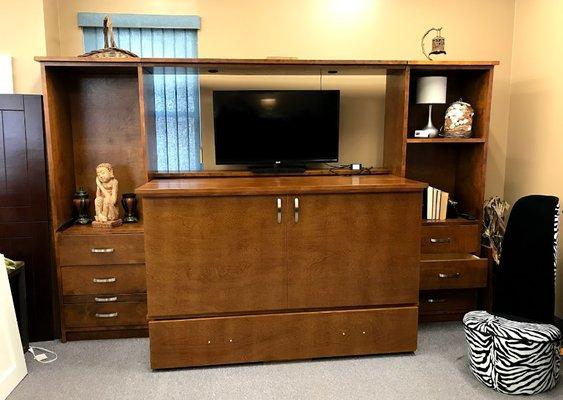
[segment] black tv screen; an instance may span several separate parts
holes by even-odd
[[[308,162],[338,162],[339,126],[339,108],[340,92],[336,90],[285,90],[279,91],[252,90],[248,91],[214,91],[213,99],[216,164],[302,164]]]

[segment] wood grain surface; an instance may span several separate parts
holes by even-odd
[[[288,196],[287,227],[287,265],[289,281],[288,294],[288,308],[298,308],[417,303],[420,250],[419,242],[420,234],[421,193],[407,193],[340,194]],[[299,203],[299,219],[295,221],[295,198]]]
[[[130,265],[114,265],[92,266],[68,266],[61,268],[61,272],[63,295],[111,294],[126,293],[146,293],[146,277],[144,264],[132,264]],[[95,282],[95,280],[103,279],[112,278],[112,282]]]
[[[478,254],[480,250],[480,226],[475,222],[471,224],[461,224],[425,225],[422,227],[421,242],[421,253],[469,253]]]
[[[175,320],[149,322],[151,350],[151,367],[155,369],[250,362],[283,360],[415,351],[417,346],[417,307],[404,307],[337,311],[293,313]]]
[[[359,176],[346,176],[262,177],[253,178],[247,177],[235,178],[169,179],[159,179],[153,180],[136,189],[136,193],[140,194],[144,197],[199,196],[252,195],[270,194],[275,195],[311,193],[365,193],[421,191],[427,186],[423,183],[391,175],[361,175]]]
[[[460,253],[460,254],[441,253],[437,254],[423,254],[420,269],[420,290],[439,289],[470,288],[478,288],[487,286],[487,280],[488,260],[469,254]]]

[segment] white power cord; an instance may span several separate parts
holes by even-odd
[[[40,347],[33,346],[29,346],[29,347],[28,351],[32,354],[35,360],[41,363],[45,364],[50,363],[56,360],[57,360],[58,357],[56,353],[50,350]],[[50,354],[54,357],[52,358],[48,358],[50,357],[46,355]],[[36,351],[41,351],[44,353],[36,353]]]

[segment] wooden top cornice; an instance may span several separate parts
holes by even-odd
[[[489,69],[500,63],[496,61],[455,61],[399,60],[323,60],[272,58],[260,59],[229,59],[207,58],[101,58],[97,59],[85,57],[42,57],[35,57],[35,60],[47,67],[65,66],[70,67],[105,66],[138,67],[149,68],[169,66],[197,68],[199,73],[251,73],[256,70],[262,71],[266,70],[270,73],[319,73],[319,69],[323,72],[330,73],[334,71],[345,74],[376,74],[389,69],[403,69],[408,66],[425,67],[433,67],[467,69]]]

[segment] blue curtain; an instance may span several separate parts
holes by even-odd
[[[157,168],[158,172],[174,172],[198,170],[202,169],[200,154],[200,110],[199,83],[197,73],[186,67],[154,68],[155,114],[156,128]],[[118,47],[129,50],[142,57],[155,57],[188,58],[197,57],[197,29],[161,28],[141,28],[117,27],[112,15],[116,43]],[[103,29],[99,26],[82,26],[85,52],[103,48]],[[135,20],[134,16],[129,16],[129,26]],[[79,25],[81,20],[79,15]]]

